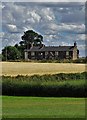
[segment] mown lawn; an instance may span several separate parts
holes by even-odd
[[[19,97],[7,96],[3,96],[3,118],[84,118],[85,116],[85,99],[83,98],[59,98],[55,97],[57,98],[49,97]]]

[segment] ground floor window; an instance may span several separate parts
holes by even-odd
[[[35,52],[31,52],[31,55],[34,56],[35,54]]]
[[[66,56],[68,56],[69,55],[69,51],[66,51]]]

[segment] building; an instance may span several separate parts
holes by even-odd
[[[38,60],[43,60],[48,59],[46,60],[51,59],[59,59],[57,60],[64,59],[70,59],[74,60],[78,58],[79,56],[79,50],[77,48],[77,43],[75,42],[73,46],[46,46],[42,44],[39,46],[33,46],[33,43],[32,46],[31,45],[30,49],[26,49],[24,50],[25,54],[25,60],[27,61],[31,59],[33,60],[37,59]]]

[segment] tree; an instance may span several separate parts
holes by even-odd
[[[23,41],[22,42],[21,44],[24,44],[27,49],[31,47],[32,44],[34,44],[34,46],[40,45],[41,44],[43,40],[43,36],[41,35],[40,35],[34,31],[33,30],[29,30],[23,33],[25,34],[21,37]]]
[[[16,47],[12,46],[6,46],[2,51],[3,58],[1,59],[4,60],[13,60],[20,59],[21,55],[21,54]]]
[[[24,52],[25,46],[23,41],[20,41],[18,46],[18,44],[15,44],[15,46],[21,54],[21,59],[24,59]]]

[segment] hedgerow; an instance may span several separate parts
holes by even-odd
[[[15,77],[7,76],[2,76],[2,93],[3,95],[26,96],[45,96],[52,97],[50,96],[55,97],[87,97],[86,92],[87,88],[86,81],[85,81],[87,78],[87,72],[83,72],[85,73],[76,73],[72,74],[74,73],[66,74],[62,73],[53,75],[45,75],[39,76],[41,75],[25,76],[19,76],[19,75]]]

